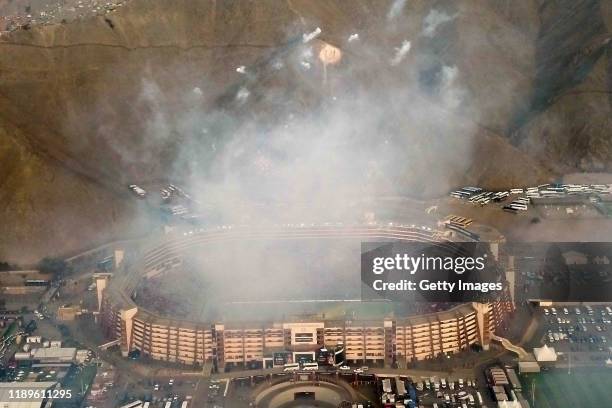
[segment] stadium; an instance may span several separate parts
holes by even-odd
[[[435,304],[408,302],[398,305],[383,299],[361,300],[360,295],[359,264],[359,244],[364,241],[420,242],[435,246],[442,252],[453,250],[455,236],[432,227],[411,225],[288,225],[269,227],[224,227],[166,234],[142,251],[143,255],[129,261],[110,279],[105,276],[98,279],[101,323],[106,336],[119,344],[124,355],[136,350],[152,359],[189,365],[211,364],[221,370],[228,367],[271,368],[300,361],[309,361],[338,365],[345,361],[380,366],[385,366],[448,355],[478,344],[486,348],[495,330],[502,326],[514,308],[507,289],[501,297],[480,302]],[[261,272],[280,277],[278,282],[257,278]],[[295,256],[296,251],[303,257],[291,264],[286,263]],[[228,253],[232,256],[216,260],[217,253]],[[254,260],[249,250],[259,253],[261,259]],[[321,254],[322,261],[312,261],[314,254]],[[492,250],[496,250],[498,243],[491,243]],[[289,254],[279,261],[280,254]]]

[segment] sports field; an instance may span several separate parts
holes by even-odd
[[[535,384],[535,408],[606,408],[612,406],[612,369],[580,369],[572,370],[571,376],[565,371],[558,370],[521,376],[524,389],[523,394],[528,401],[532,403],[532,388]]]

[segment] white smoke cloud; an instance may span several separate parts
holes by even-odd
[[[245,87],[241,87],[236,94],[236,99],[239,103],[243,103],[246,102],[246,101],[250,95],[250,91]]]
[[[400,64],[409,52],[411,48],[411,42],[407,40],[404,40],[401,45],[400,47],[396,47],[395,50],[396,51],[394,56],[393,57],[390,61],[391,66],[396,66]]]
[[[387,20],[391,20],[394,19],[400,15],[405,5],[406,1],[407,0],[394,0],[387,14]]]
[[[243,66],[240,66],[236,68],[236,72],[242,74],[246,74],[246,68],[243,64]]]
[[[450,109],[457,109],[463,102],[465,95],[465,90],[462,89],[458,83],[459,69],[455,66],[444,66],[441,71],[440,94],[443,104]]]
[[[457,15],[450,15],[442,11],[435,9],[431,9],[423,21],[423,26],[422,35],[426,37],[433,37],[436,33],[439,26],[451,21],[457,17]]]

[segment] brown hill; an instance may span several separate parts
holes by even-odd
[[[405,194],[429,197],[444,194],[455,185],[478,184],[493,188],[538,183],[580,168],[606,170],[610,164],[610,44],[606,41],[611,14],[606,5],[595,0],[547,1],[324,1],[302,0],[242,2],[182,0],[169,2],[132,0],[112,13],[16,31],[0,36],[0,128],[3,134],[1,175],[9,174],[3,185],[0,218],[7,232],[0,242],[0,257],[32,260],[50,253],[65,253],[96,240],[135,231],[121,221],[134,215],[133,199],[125,194],[127,182],[145,183],[160,180],[177,180],[218,207],[230,200],[314,201],[320,207],[345,205],[346,197],[382,194]],[[342,52],[340,63],[324,66],[318,56],[327,44]],[[302,36],[319,28],[323,31],[317,38],[305,43]],[[47,174],[56,174],[53,184],[42,182]],[[35,202],[37,216],[27,214]],[[27,254],[14,250],[27,247]]]

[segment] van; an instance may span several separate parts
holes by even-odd
[[[563,308],[563,311],[564,315],[569,315],[569,312],[567,308]]]
[[[581,315],[581,311],[579,307],[576,307],[575,310],[575,314],[577,315]]]

